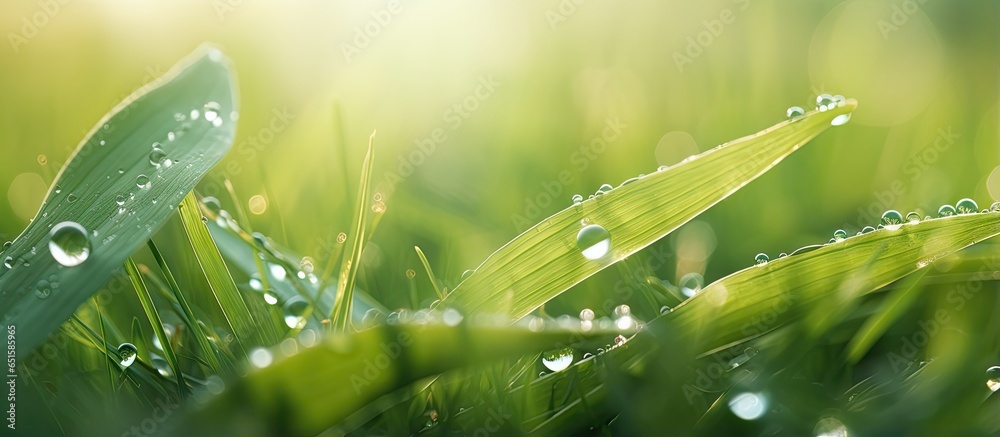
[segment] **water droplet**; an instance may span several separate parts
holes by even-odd
[[[142,189],[146,189],[150,188],[151,184],[149,177],[143,174],[139,174],[136,179],[136,183],[137,187]]]
[[[613,313],[616,318],[628,316],[631,314],[630,306],[623,304],[618,306],[614,309]]]
[[[284,312],[284,319],[287,326],[293,329],[299,326],[304,320],[303,314],[304,314],[309,305],[301,296],[294,296],[286,300],[283,308]]]
[[[7,256],[4,260],[4,266],[9,269],[12,268],[13,263],[13,259],[11,256]]]
[[[192,121],[200,118],[200,111],[196,109],[192,109],[189,114]]]
[[[277,295],[271,290],[267,290],[269,291],[263,293],[263,298],[265,302],[269,305],[273,305],[277,304],[278,300],[279,300]]]
[[[52,256],[56,261],[62,265],[70,267],[78,265],[86,261],[89,256],[91,249],[87,230],[82,226],[75,222],[67,221],[56,224],[49,233],[49,249]]]
[[[583,196],[579,194],[574,194],[572,197],[572,203],[575,205],[582,203],[583,199]]]
[[[761,394],[748,392],[744,392],[736,395],[730,400],[728,405],[733,413],[738,417],[745,420],[755,420],[763,416],[767,409],[767,404],[766,397]]]
[[[149,155],[149,159],[150,163],[156,167],[160,167],[164,162],[166,158],[166,154],[163,150],[158,147],[154,146],[151,151]]]
[[[272,363],[273,359],[271,352],[266,349],[262,348],[255,348],[249,355],[250,363],[254,366],[258,368],[263,368],[268,367]]]
[[[956,214],[956,210],[953,206],[945,204],[941,206],[938,211],[938,217],[945,217],[952,216]]]
[[[569,348],[565,348],[546,352],[542,356],[542,364],[552,372],[558,372],[566,369],[572,364],[574,356],[573,354],[573,350]]]
[[[910,212],[905,216],[905,221],[909,223],[915,223],[919,222],[920,218],[920,215],[916,212]]]
[[[1000,212],[1000,201],[996,202],[995,202],[990,206],[989,210],[992,212]]]
[[[257,273],[253,273],[250,277],[248,284],[250,288],[256,291],[263,291],[263,286],[262,281]]]
[[[448,326],[457,326],[461,322],[463,318],[462,314],[458,311],[451,308],[447,308],[441,313],[441,317],[444,324]]]
[[[834,106],[835,102],[832,95],[827,94],[819,94],[816,99],[817,107],[821,112],[830,109]]]
[[[894,210],[888,210],[884,212],[881,218],[881,223],[886,229],[890,230],[894,230],[899,229],[903,222],[903,217],[898,211]]]
[[[217,102],[211,101],[206,103],[205,103],[203,107],[204,117],[206,121],[213,122],[219,118],[221,122],[220,114],[221,106]]]
[[[347,236],[344,232],[340,232],[337,236],[337,242],[342,244],[342,243],[346,242]]]
[[[847,237],[847,233],[843,229],[839,229],[834,232],[833,236],[834,240],[838,242],[841,241],[845,240]]]
[[[827,417],[818,421],[813,431],[816,437],[848,437],[848,432],[846,426],[840,421],[831,417]]]
[[[184,121],[186,118],[186,116],[184,114],[180,113],[175,113],[173,116],[174,120],[180,122],[180,121]]]
[[[847,113],[845,114],[840,114],[833,118],[830,122],[831,126],[841,126],[845,124],[851,119],[852,113]]]
[[[865,226],[861,231],[862,234],[866,234],[875,231],[875,228],[871,226]]]
[[[287,273],[284,267],[278,264],[270,263],[268,266],[270,274],[275,280],[280,282],[285,280],[287,276]]]
[[[759,265],[766,264],[769,260],[769,256],[764,253],[758,253],[755,257],[755,264]]]
[[[99,143],[100,146],[104,146],[106,144],[105,140],[100,140]]]
[[[120,195],[117,195],[115,201],[118,206],[123,206],[125,202],[125,200],[124,196]]]
[[[300,270],[306,273],[306,274],[313,273],[314,269],[314,260],[308,256],[304,256],[300,261],[299,266]]]
[[[987,387],[993,392],[1000,391],[1000,366],[994,366],[987,369]]]
[[[577,236],[577,245],[585,258],[593,260],[598,259],[606,255],[609,251],[611,247],[611,234],[603,227],[599,225],[593,224],[587,226],[580,230]]]
[[[798,106],[791,106],[786,111],[786,117],[789,119],[795,119],[804,115],[806,110]]]
[[[590,321],[594,320],[595,314],[593,310],[589,308],[584,308],[586,309],[581,310],[579,316],[580,319],[586,321]]]
[[[44,299],[50,296],[52,291],[52,287],[47,279],[42,279],[37,282],[34,294],[40,299]]]
[[[133,364],[136,359],[137,355],[137,348],[133,344],[129,343],[122,343],[118,348],[118,354],[120,361],[120,365],[124,367],[128,367]]]
[[[169,365],[165,359],[159,356],[151,354],[150,361],[152,365],[158,372],[160,374],[165,377],[169,377],[172,376],[172,371]]]
[[[78,200],[78,196],[72,193],[69,193],[67,197],[67,202],[72,203]]]
[[[599,188],[595,194],[596,195],[602,195],[606,193],[611,191],[613,188],[610,184],[602,184]]]
[[[660,314],[662,315],[668,313],[672,311],[672,308],[668,306],[662,306],[660,309]]]
[[[957,202],[956,207],[956,211],[960,214],[973,214],[978,212],[979,208],[977,204],[973,199],[969,198],[964,198]]]

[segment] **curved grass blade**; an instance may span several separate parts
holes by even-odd
[[[609,337],[619,332],[596,329],[586,332],[561,328],[550,328],[537,331],[518,326],[451,326],[436,322],[428,324],[384,325],[352,334],[334,334],[316,346],[308,348],[294,355],[280,358],[268,367],[258,370],[227,387],[226,391],[183,420],[180,429],[174,430],[174,435],[227,433],[238,422],[240,429],[257,433],[246,435],[315,436],[378,398],[423,378],[477,362],[564,345],[598,336]]]
[[[677,166],[632,180],[606,193],[568,208],[546,219],[520,235],[492,254],[441,303],[446,306],[455,306],[470,314],[481,312],[504,313],[515,319],[522,317],[586,278],[653,243],[775,166],[779,161],[828,128],[835,117],[853,112],[856,106],[855,100],[848,100],[842,106],[821,112],[814,111],[799,119],[783,122],[756,134],[742,138],[689,158]],[[602,226],[610,235],[610,249],[597,259],[586,259],[577,240],[582,222]]]
[[[919,295],[921,280],[930,269],[923,270],[909,278],[907,285],[897,290],[893,290],[882,304],[877,312],[868,318],[851,340],[847,347],[847,363],[856,364],[870,349],[875,342],[884,334],[891,324],[895,321],[915,302]]]
[[[665,342],[690,348],[692,354],[704,356],[724,348],[736,345],[803,318],[807,320],[814,311],[826,311],[829,297],[837,293],[845,283],[855,283],[855,300],[927,266],[932,262],[986,239],[1000,234],[1000,213],[986,213],[935,219],[904,225],[899,230],[880,230],[858,236],[808,252],[775,260],[736,272],[711,284],[672,311],[651,321],[644,330],[629,340],[626,347],[614,349],[605,354],[605,359],[620,363],[622,368],[639,369]],[[574,406],[565,407],[574,411],[550,411],[549,393],[561,393],[562,388],[541,378],[531,384],[534,388],[521,401],[526,417],[549,417],[559,412],[560,420],[547,421],[536,427],[537,421],[525,421],[526,428],[541,435],[574,429],[594,417]],[[592,365],[585,360],[573,366],[581,366],[581,387],[592,404],[607,397],[604,386],[609,369]],[[774,320],[763,327],[754,321],[768,310]],[[802,335],[823,335],[805,328]],[[604,417],[616,415],[605,405]],[[856,271],[866,271],[866,277],[857,278]],[[681,351],[670,351],[671,355],[683,356]]]
[[[351,232],[352,237],[351,250],[349,256],[345,258],[340,270],[333,309],[330,316],[332,331],[341,333],[346,332],[352,317],[354,287],[366,238],[366,227],[369,209],[367,206],[371,175],[374,158],[374,148],[373,144],[375,133],[373,132],[370,138],[368,147],[363,166],[356,207],[355,225]]]
[[[183,398],[188,394],[188,390],[184,383],[183,373],[176,355],[165,331],[163,327],[163,323],[154,305],[151,297],[143,281],[138,268],[131,257],[126,260],[125,267],[135,289],[140,302],[147,316],[149,322],[154,333],[160,340],[165,357],[176,378],[178,389],[178,394]]]
[[[438,297],[438,299],[443,299],[444,295],[439,285],[435,275],[426,256],[418,246],[413,246],[419,258]]]
[[[110,278],[131,254],[138,250],[149,236],[163,225],[183,197],[228,150],[232,142],[236,125],[229,115],[237,110],[234,83],[227,59],[217,49],[203,48],[170,70],[164,77],[141,89],[113,109],[88,133],[59,173],[33,221],[0,256],[10,267],[0,264],[0,305],[4,324],[19,326],[19,347],[29,350],[36,346]],[[84,263],[75,267],[64,267],[50,256],[48,232],[54,224],[72,220],[87,230],[91,253]],[[35,294],[41,280],[65,285],[47,295],[43,293]],[[151,149],[155,142],[164,153],[163,157]]]

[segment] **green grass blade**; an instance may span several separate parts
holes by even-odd
[[[441,303],[446,306],[455,306],[470,314],[481,312],[505,313],[515,319],[522,317],[586,278],[653,243],[775,166],[782,159],[831,126],[831,120],[856,108],[855,100],[848,100],[844,105],[824,112],[814,111],[794,121],[785,121],[763,131],[728,143],[693,157],[671,168],[641,177],[601,195],[568,208],[538,223],[492,254]],[[586,259],[577,246],[577,236],[584,222],[600,225],[610,233],[610,251],[595,261]]]
[[[246,356],[247,351],[254,345],[270,344],[274,341],[264,341],[261,337],[267,326],[258,326],[236,286],[222,257],[204,222],[197,201],[191,192],[182,202],[179,209],[182,223],[192,250],[210,286],[212,294],[219,305],[234,336],[234,342],[240,350],[240,355]]]
[[[346,332],[350,325],[353,306],[353,296],[354,288],[366,237],[366,227],[368,216],[368,201],[372,168],[374,161],[374,139],[375,133],[373,132],[369,140],[369,145],[364,161],[356,206],[355,224],[351,234],[351,252],[341,266],[333,309],[331,313],[331,328],[335,332]]]
[[[166,281],[168,287],[171,291],[187,320],[189,327],[193,332],[201,354],[213,374],[218,374],[221,370],[221,366],[216,355],[214,350],[208,340],[208,333],[203,331],[201,324],[197,323],[198,319],[176,281],[169,267],[152,240],[148,240],[148,246],[156,261]]]
[[[950,217],[903,225],[898,231],[881,230],[861,235],[811,251],[771,261],[764,265],[750,267],[716,281],[672,311],[651,321],[645,330],[628,341],[627,347],[612,349],[604,357],[626,368],[638,369],[668,339],[672,345],[684,345],[685,350],[664,351],[682,363],[698,354],[706,354],[752,339],[797,320],[804,320],[808,328],[810,313],[827,311],[830,296],[836,294],[846,282],[856,282],[856,299],[904,277],[968,246],[1000,234],[1000,214],[988,213]],[[541,379],[532,383],[533,390],[521,400],[526,417],[547,417],[553,414],[549,402],[552,393],[561,393],[562,388],[554,385],[556,381]],[[591,405],[606,398],[607,369],[589,364],[587,360],[573,365],[580,366],[582,390],[587,393]],[[572,429],[594,417],[573,406],[572,411],[561,411],[562,418],[533,430],[541,434]],[[765,327],[759,325],[760,315],[766,312],[773,317]],[[532,429],[541,422],[527,421],[525,429]],[[808,329],[800,329],[802,335],[816,335]],[[866,277],[858,279],[857,271],[866,271]],[[608,417],[618,413],[606,410],[604,414]]]
[[[152,298],[147,289],[138,268],[132,259],[127,258],[125,265],[128,274],[136,291],[140,302],[152,327],[154,334],[158,336],[165,357],[173,372],[176,379],[178,391],[179,395],[183,398],[188,395],[188,390],[185,384],[182,370],[169,338],[164,330],[162,321],[153,303]]]
[[[30,351],[65,320],[119,269],[127,257],[139,249],[146,239],[166,222],[176,205],[230,148],[236,127],[230,116],[237,108],[234,83],[227,60],[217,49],[202,49],[170,70],[164,77],[141,89],[113,109],[86,136],[60,171],[35,218],[0,257],[11,257],[12,268],[0,267],[0,305],[4,324],[19,326],[19,346]],[[63,221],[75,221],[88,231],[90,254],[84,263],[75,267],[63,267],[50,256],[47,234],[52,226]],[[41,279],[72,285],[53,292],[43,300],[36,297],[35,290]],[[150,157],[153,143],[157,143],[174,165],[154,166]],[[218,103],[218,126],[200,116],[207,102]],[[148,188],[138,187],[137,180],[141,174],[150,179]],[[123,212],[119,214],[118,195],[124,199]],[[190,119],[192,111],[199,111],[199,119]]]
[[[413,246],[420,260],[424,267],[430,281],[439,299],[443,299],[445,297],[440,286],[439,286],[435,275],[425,255],[422,251],[418,246]]]
[[[891,324],[899,318],[919,297],[921,289],[918,285],[929,270],[924,269],[907,279],[906,286],[892,291],[882,303],[878,311],[867,319],[848,344],[846,354],[848,364],[856,364],[870,349],[879,338],[884,334]]]
[[[379,397],[423,378],[472,363],[564,345],[598,336],[609,337],[619,332],[595,329],[587,332],[558,328],[549,328],[536,331],[521,326],[450,326],[436,322],[422,325],[414,324],[385,325],[355,333],[332,335],[316,346],[307,348],[291,356],[276,357],[274,363],[228,385],[226,390],[183,421],[184,425],[175,435],[191,433],[211,435],[231,430],[237,420],[243,429],[259,430],[257,435],[313,436],[330,427]]]

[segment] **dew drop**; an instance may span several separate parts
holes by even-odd
[[[871,226],[865,226],[861,231],[862,234],[866,234],[875,231],[875,228]]]
[[[549,351],[542,354],[542,364],[552,372],[558,372],[566,369],[572,364],[574,356],[572,349],[567,348]]]
[[[847,238],[847,233],[843,229],[839,229],[834,232],[833,236],[834,240],[838,242],[843,240]]]
[[[848,437],[848,431],[845,425],[840,420],[830,417],[819,420],[814,428],[814,434],[818,437]]]
[[[69,193],[67,197],[67,202],[72,203],[78,200],[78,196],[72,193]]]
[[[265,302],[269,305],[273,305],[277,304],[278,300],[278,296],[271,290],[267,290],[269,291],[263,293],[263,298]]]
[[[905,216],[905,221],[909,223],[915,223],[919,222],[920,218],[920,215],[916,212],[910,212]]]
[[[585,227],[579,231],[576,239],[577,245],[585,258],[593,260],[598,259],[606,255],[609,251],[611,247],[611,234],[603,227],[599,225],[593,224]]]
[[[764,253],[760,253],[755,256],[755,264],[760,265],[766,264],[769,260],[769,256]]]
[[[1000,366],[994,366],[987,369],[987,387],[993,392],[1000,391]]]
[[[602,184],[599,188],[595,194],[596,195],[602,195],[606,193],[611,191],[613,188],[610,184]]]
[[[59,264],[70,267],[78,265],[86,261],[89,256],[91,249],[87,230],[82,226],[75,222],[67,221],[56,224],[49,233],[49,249],[52,256]]]
[[[894,230],[899,229],[903,222],[903,217],[898,211],[894,210],[888,210],[884,212],[881,218],[881,223],[886,229],[890,230]]]
[[[172,371],[169,365],[165,359],[159,356],[151,355],[150,361],[152,365],[157,371],[161,376],[168,377],[172,376]]]
[[[829,94],[821,94],[816,97],[817,108],[821,111],[825,111],[828,109],[832,109],[835,103],[833,97]]]
[[[990,206],[989,210],[992,212],[1000,212],[1000,201],[996,202],[995,202]]]
[[[575,205],[581,204],[583,200],[583,196],[579,194],[574,194],[572,197],[572,203]]]
[[[957,202],[956,207],[956,211],[960,214],[973,214],[978,212],[979,210],[977,203],[973,199],[969,198],[964,198]]]
[[[125,202],[125,200],[124,196],[120,195],[117,195],[115,201],[118,206],[123,206]]]
[[[614,316],[617,318],[628,316],[631,314],[631,310],[629,306],[625,304],[623,304],[616,307],[613,312]]]
[[[805,114],[805,110],[801,107],[797,106],[791,106],[786,111],[786,117],[791,120],[801,117]]]
[[[158,147],[154,146],[151,151],[149,155],[149,159],[150,163],[156,167],[160,167],[164,162],[166,158],[166,154],[163,150]]]
[[[217,102],[211,101],[204,104],[203,109],[205,121],[213,122],[219,118],[221,125],[221,121],[220,114],[221,106]]]
[[[258,368],[263,368],[267,367],[272,363],[273,359],[271,352],[264,348],[255,348],[249,355],[250,363],[254,366]]]
[[[732,412],[738,417],[745,420],[755,420],[763,416],[767,409],[767,402],[765,397],[761,394],[749,392],[744,392],[733,397],[728,404]]]
[[[845,114],[840,114],[833,118],[830,122],[831,126],[841,126],[847,123],[850,119],[852,114],[850,112]]]
[[[660,314],[662,315],[668,313],[672,311],[671,307],[667,306],[662,306],[660,309]]]
[[[586,308],[580,311],[579,318],[582,320],[586,321],[590,321],[594,320],[595,314],[593,310],[589,308]]]
[[[263,291],[263,285],[261,279],[257,273],[253,273],[249,279],[248,284],[252,290],[259,291]]]
[[[137,348],[133,344],[129,343],[122,343],[118,348],[118,354],[120,361],[120,365],[124,367],[128,367],[133,364],[136,359],[137,355]]]
[[[34,294],[40,299],[44,299],[50,296],[52,291],[52,288],[48,280],[42,279],[37,282]]]
[[[139,174],[136,179],[136,186],[142,189],[146,189],[150,188],[151,184],[149,177],[143,174]]]
[[[946,217],[955,215],[956,211],[955,207],[946,204],[941,206],[938,210],[938,217]]]
[[[285,322],[288,327],[294,329],[298,327],[304,320],[303,316],[309,305],[301,296],[294,296],[286,301],[283,308]]]

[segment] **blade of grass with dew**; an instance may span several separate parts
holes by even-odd
[[[202,48],[175,66],[162,78],[143,87],[114,108],[98,122],[67,160],[48,192],[37,214],[28,226],[0,256],[10,267],[0,264],[0,305],[4,325],[18,325],[18,346],[29,351],[39,344],[109,279],[125,260],[168,220],[175,206],[222,157],[232,145],[236,124],[229,115],[237,110],[236,92],[228,60],[215,48]],[[57,223],[73,221],[86,230],[83,236],[70,232],[81,243],[70,250],[84,258],[81,247],[90,247],[82,265],[71,267],[62,265],[50,255],[50,231]],[[42,279],[71,285],[50,293],[42,300],[35,292]],[[151,145],[158,145],[165,155],[151,152]],[[207,104],[209,109],[205,117],[200,117]]]
[[[443,299],[444,296],[435,276],[430,264],[425,255],[422,251],[418,246],[413,246],[418,256],[424,267],[430,281],[439,299]]]
[[[738,139],[687,159],[676,166],[631,180],[606,193],[572,206],[538,223],[492,254],[464,281],[442,301],[442,307],[454,306],[470,314],[485,312],[506,314],[515,320],[522,317],[586,278],[653,243],[774,167],[778,162],[827,129],[836,117],[852,113],[856,106],[855,100],[847,100],[844,105],[823,112],[813,111],[798,119],[782,122],[759,133]],[[581,222],[601,226],[594,234],[605,235],[580,247]],[[591,248],[600,249],[602,244],[608,245],[607,250],[585,257],[581,250]]]
[[[272,343],[276,337],[273,326],[258,326],[235,284],[204,222],[197,201],[191,192],[182,202],[179,208],[182,224],[193,252],[210,286],[211,291],[221,309],[234,336],[234,340],[244,357],[252,346]],[[263,336],[265,332],[272,335],[267,341]]]
[[[828,301],[823,299],[837,292],[846,281],[858,281],[856,299],[928,266],[932,262],[986,239],[1000,234],[1000,213],[982,213],[936,219],[902,225],[898,230],[880,230],[857,236],[808,252],[782,258],[736,272],[711,284],[670,312],[649,322],[645,329],[629,340],[624,347],[615,348],[605,354],[604,360],[613,359],[631,372],[639,372],[647,355],[655,353],[668,338],[674,344],[681,344],[704,356],[724,348],[737,345],[797,320],[803,320],[809,328],[808,314],[823,310]],[[541,385],[535,380],[530,396],[522,398],[521,404],[528,417],[547,417],[556,412],[550,411],[550,397],[564,389],[550,382]],[[527,428],[541,435],[548,433],[575,429],[586,422],[588,415],[578,410],[558,412],[562,419],[546,422],[545,426]],[[582,390],[597,400],[606,398],[604,385],[608,370],[601,367],[588,366],[580,370],[600,374],[581,378]],[[754,318],[766,312],[774,315],[773,321],[761,328]],[[858,279],[855,275],[860,269],[867,272],[866,277]],[[822,335],[802,328],[802,335]],[[608,418],[617,412],[604,411]],[[591,361],[585,360],[575,366]]]
[[[907,279],[906,286],[892,291],[881,304],[879,310],[867,319],[848,344],[846,354],[848,364],[856,364],[870,349],[879,338],[888,330],[889,326],[901,316],[916,300],[920,295],[921,288],[917,286],[930,269],[924,269]]]
[[[355,223],[351,235],[352,240],[350,256],[346,258],[341,266],[333,309],[330,316],[332,331],[341,333],[346,332],[350,325],[353,306],[353,291],[366,238],[365,230],[368,217],[367,203],[374,157],[374,133],[369,137],[369,143],[363,166],[358,192],[358,199],[356,204]]]
[[[140,302],[152,327],[154,334],[158,336],[166,359],[176,379],[178,392],[181,398],[185,398],[190,392],[184,382],[183,373],[176,355],[163,327],[163,323],[154,305],[151,297],[143,281],[138,268],[131,257],[126,260],[125,267],[136,291]]]
[[[256,430],[258,435],[313,436],[332,426],[376,399],[426,377],[473,363],[555,347],[598,336],[610,337],[619,331],[595,329],[587,332],[562,328],[534,330],[519,326],[484,325],[480,326],[462,324],[451,326],[438,322],[423,324],[384,325],[358,332],[330,335],[319,344],[289,356],[280,356],[263,368],[256,369],[244,378],[227,384],[226,390],[184,419],[173,435],[226,433],[238,420],[241,429]]]
[[[214,374],[220,373],[221,367],[214,348],[209,343],[207,334],[202,330],[202,325],[198,323],[198,318],[194,313],[187,299],[177,283],[169,267],[151,238],[147,244],[164,277],[168,287],[177,301],[185,317],[190,328],[194,331],[194,335],[203,359],[207,362],[209,370]]]

